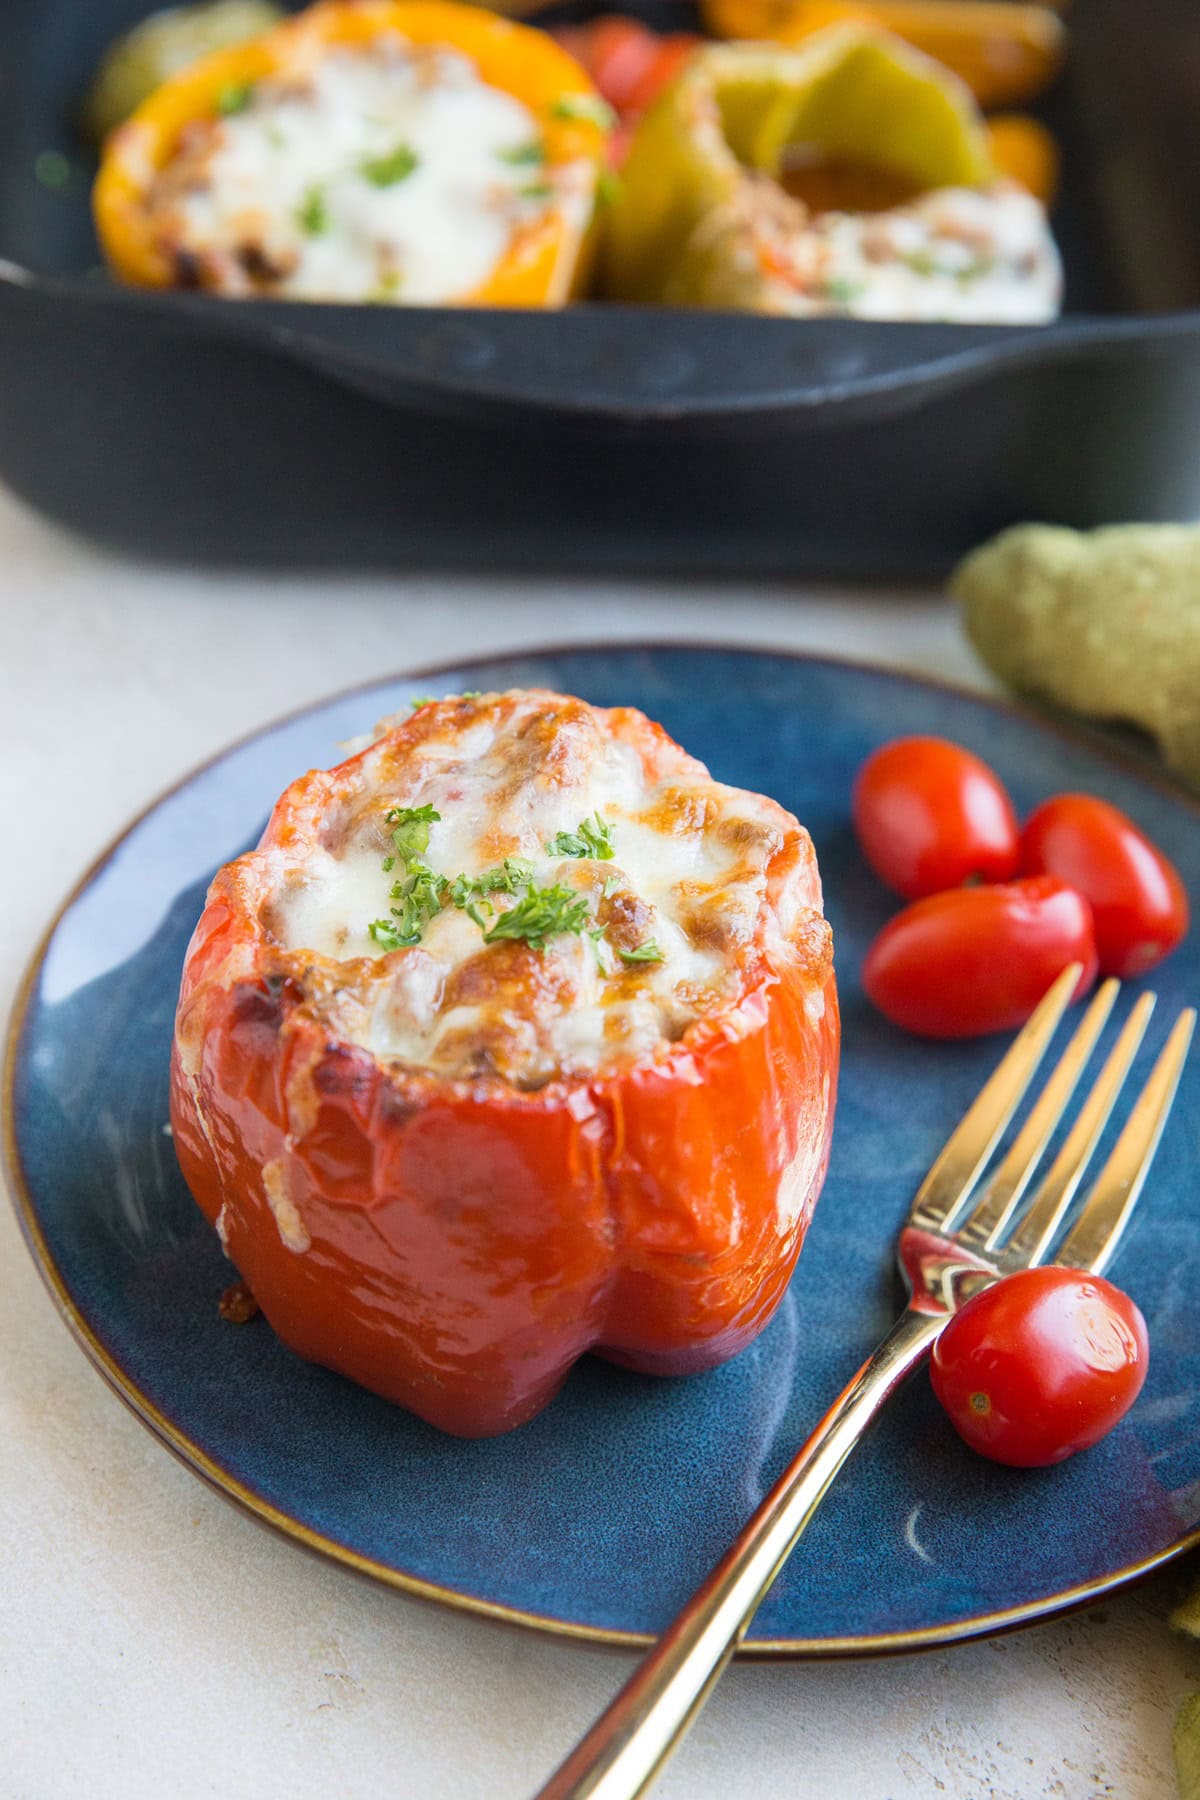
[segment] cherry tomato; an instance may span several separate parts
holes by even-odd
[[[1149,1350],[1145,1320],[1133,1300],[1104,1279],[1078,1270],[1048,1266],[1017,1272],[973,1297],[950,1319],[933,1351],[931,1377],[935,1393],[963,1440],[990,1459],[1018,1467],[1038,1467],[1057,1463],[1099,1441],[1133,1405],[1147,1377]]]
[[[955,889],[918,901],[891,920],[875,938],[863,963],[862,980],[867,995],[891,1022],[918,1035],[940,1038],[966,1038],[1016,1028],[1025,1022],[1056,977],[1070,962],[1079,961],[1084,969],[1074,998],[1086,992],[1096,977],[1097,961],[1090,905],[1082,895],[1053,877],[1038,877],[1000,885]]]
[[[635,20],[619,15],[608,15],[597,19],[587,29],[590,39],[585,65],[603,96],[616,111],[623,112],[658,53],[660,39],[657,35]]]
[[[1028,818],[1021,837],[1021,867],[1028,874],[1051,874],[1067,882],[1086,896],[1093,910],[1100,969],[1105,974],[1127,978],[1141,975],[1156,965],[1178,945],[1189,927],[1189,900],[1177,870],[1125,813],[1103,800],[1083,794],[1063,794],[1044,803]]]
[[[680,70],[701,40],[695,34],[679,33],[661,36],[630,17],[604,14],[588,25],[560,27],[552,35],[585,67],[604,98],[622,117],[633,119],[649,105]]]
[[[675,78],[691,58],[701,40],[698,36],[688,33],[674,33],[660,39],[656,55],[631,95],[626,110],[629,116],[636,116],[647,109],[658,96]]]
[[[862,848],[873,869],[885,883],[907,898],[916,899],[975,880],[1004,881],[1018,873],[1019,828],[1012,804],[1003,786],[983,761],[962,747],[937,737],[910,737],[887,743],[868,758],[859,772],[853,794],[853,821]]]
[[[660,37],[639,22],[621,15],[604,15],[585,25],[560,27],[554,34],[565,49],[580,62],[595,82],[605,100],[618,112],[623,111],[658,54]]]

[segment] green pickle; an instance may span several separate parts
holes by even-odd
[[[98,142],[130,116],[166,79],[211,53],[251,39],[272,28],[284,15],[284,9],[268,0],[213,0],[209,3],[175,7],[151,15],[110,46],[103,57],[83,106],[82,121],[87,134]]]
[[[870,165],[919,189],[984,183],[993,177],[985,126],[971,95],[958,79],[901,41],[871,30],[837,28],[796,49],[744,43],[715,44],[699,51],[639,123],[604,225],[603,280],[609,297],[626,301],[767,311],[767,282],[755,245],[755,209],[763,203],[763,178],[777,183],[791,148]]]

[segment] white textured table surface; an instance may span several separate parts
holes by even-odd
[[[5,1208],[0,1209],[0,1800],[154,1795],[517,1800],[531,1792],[623,1678],[625,1656],[493,1625],[393,1594],[300,1553],[215,1497],[152,1441],[90,1369],[59,1324]],[[132,565],[50,531],[0,491],[0,802],[9,854],[0,861],[0,1002],[6,1010],[38,931],[79,871],[136,810],[198,761],[267,719],[346,684],[462,654],[605,635],[755,640],[848,653],[978,683],[946,602],[937,596],[528,579],[218,577]],[[1092,1611],[999,1640],[885,1662],[734,1667],[662,1784],[663,1800],[729,1800],[770,1794],[896,1800],[944,1794],[955,1800],[1154,1799],[1172,1794],[1169,1729],[1177,1705],[1200,1678],[1200,1649],[1171,1638],[1162,1620],[1180,1578],[1172,1572]]]

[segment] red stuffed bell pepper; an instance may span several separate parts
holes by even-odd
[[[425,703],[335,770],[304,775],[280,799],[259,848],[219,871],[186,956],[172,1066],[172,1123],[183,1174],[276,1332],[292,1347],[458,1435],[499,1434],[545,1407],[576,1359],[590,1349],[641,1371],[675,1375],[709,1368],[741,1350],[769,1320],[791,1275],[827,1165],[840,1036],[830,942],[810,838],[774,801],[721,785],[642,714],[531,691]]]

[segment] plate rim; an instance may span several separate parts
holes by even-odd
[[[249,730],[188,770],[144,805],[93,858],[52,913],[21,973],[4,1033],[0,1112],[3,1118],[0,1159],[17,1222],[35,1268],[72,1337],[110,1389],[163,1446],[213,1491],[289,1541],[391,1588],[464,1613],[578,1641],[626,1649],[645,1649],[656,1641],[652,1634],[590,1624],[501,1603],[432,1581],[363,1554],[296,1519],[243,1483],[162,1412],[127,1374],[82,1315],[48,1247],[26,1176],[17,1138],[15,1092],[30,1004],[51,944],[64,919],[143,822],[200,777],[260,739],[335,704],[399,683],[442,677],[490,663],[596,654],[717,653],[778,660],[867,674],[907,686],[941,691],[973,702],[1085,749],[1181,804],[1200,820],[1200,800],[1161,769],[1111,742],[1088,726],[1043,713],[1006,695],[974,690],[950,679],[876,662],[786,646],[692,637],[576,641],[494,648],[477,656],[445,659],[353,684],[289,710]],[[1158,1552],[1099,1577],[1020,1604],[922,1628],[823,1638],[785,1637],[744,1639],[735,1654],[746,1660],[820,1660],[897,1654],[984,1638],[1062,1615],[1143,1579],[1200,1546],[1199,1525]]]

